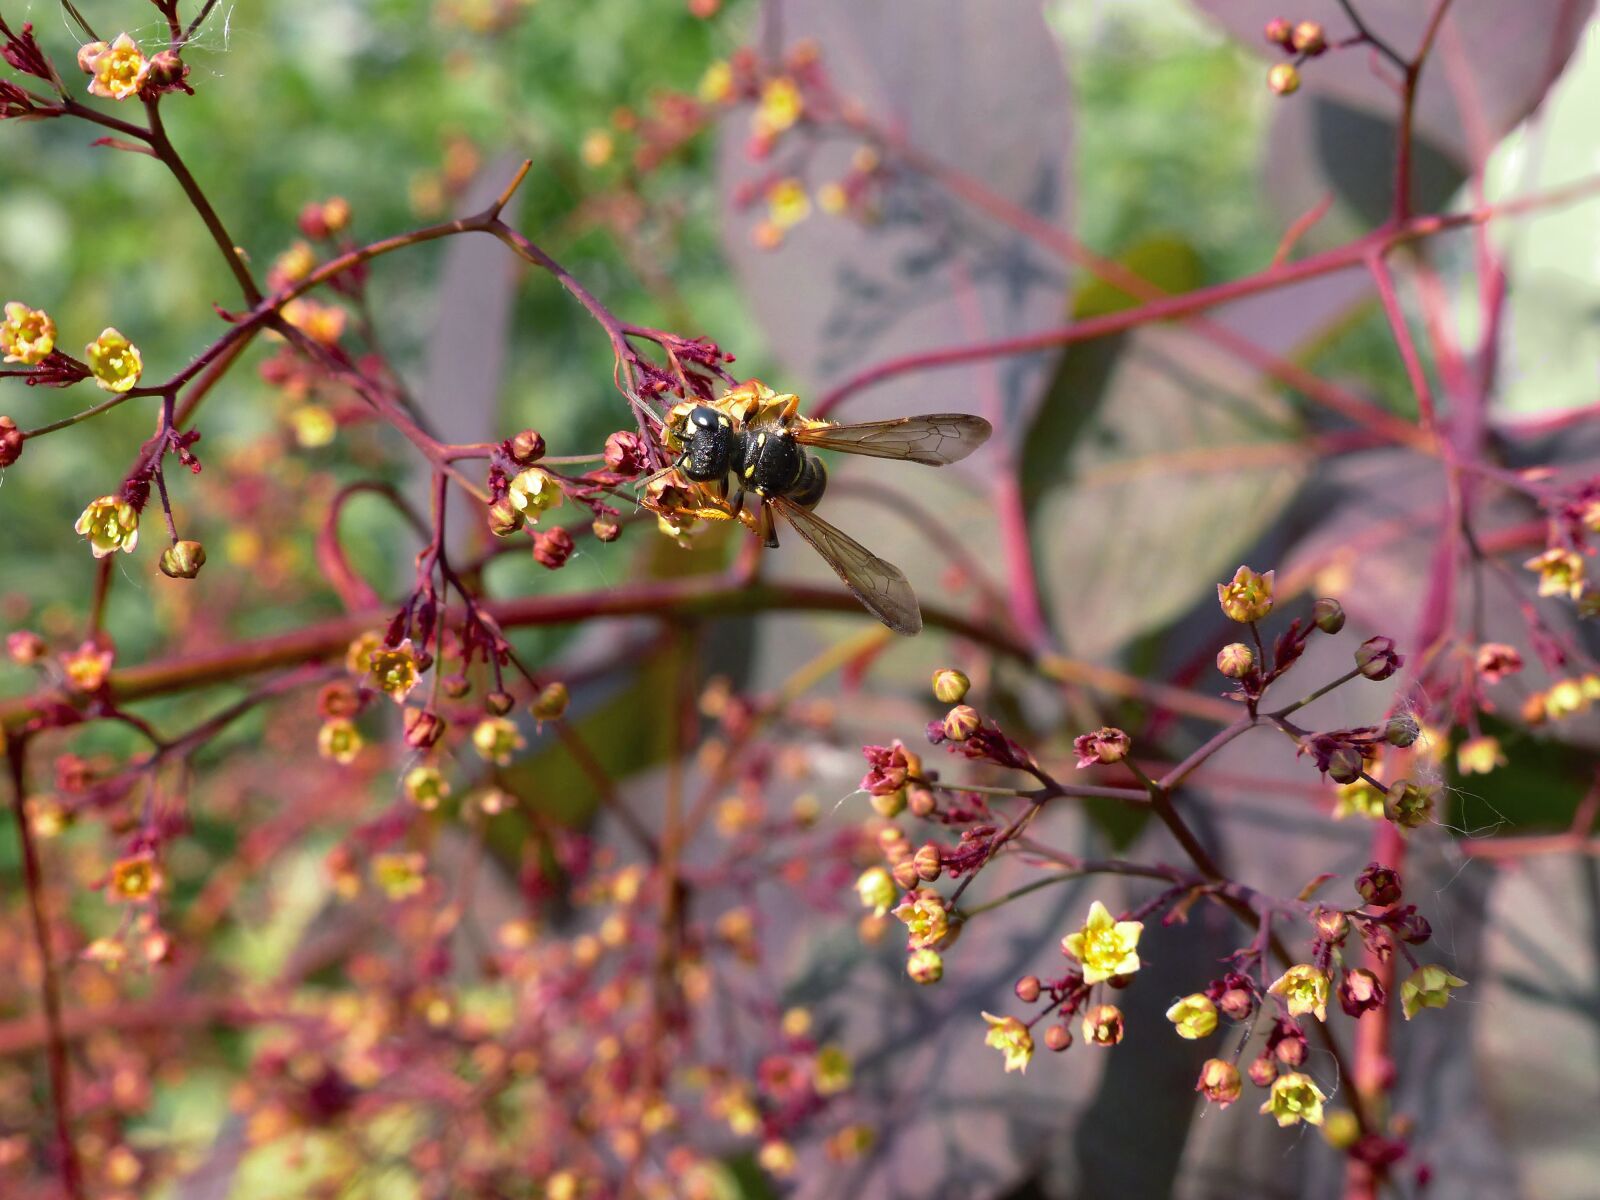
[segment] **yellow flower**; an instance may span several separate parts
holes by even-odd
[[[100,389],[115,393],[127,392],[135,386],[142,373],[142,357],[138,349],[114,328],[108,327],[85,350],[87,361]]]
[[[88,538],[94,558],[102,558],[119,551],[131,553],[137,545],[139,516],[131,504],[116,496],[108,495],[91,502],[79,517],[74,527],[76,532]]]
[[[1196,1090],[1202,1092],[1209,1101],[1218,1104],[1219,1108],[1225,1108],[1240,1097],[1242,1089],[1241,1077],[1236,1065],[1221,1059],[1211,1058],[1204,1063],[1196,1085]]]
[[[906,966],[907,975],[919,985],[930,986],[939,982],[943,975],[943,957],[938,951],[930,948],[914,949],[908,956]]]
[[[363,747],[364,741],[353,722],[345,718],[334,718],[325,722],[319,731],[318,740],[319,754],[341,765],[347,765],[355,759]]]
[[[1218,1027],[1218,1016],[1216,1008],[1212,1001],[1202,993],[1196,993],[1185,997],[1174,1004],[1167,1010],[1166,1017],[1173,1022],[1179,1036],[1188,1040],[1195,1040],[1208,1036]]]
[[[4,361],[36,366],[53,351],[56,328],[52,319],[45,311],[31,309],[21,302],[11,301],[4,305],[5,320],[0,323],[0,350],[4,351]]]
[[[1454,989],[1466,986],[1466,981],[1455,976],[1442,967],[1430,964],[1418,968],[1402,983],[1401,990],[1402,1005],[1405,1019],[1410,1020],[1421,1008],[1443,1008],[1448,1002],[1450,992]]]
[[[1092,903],[1086,923],[1080,931],[1062,938],[1063,952],[1082,963],[1084,981],[1091,984],[1139,970],[1140,962],[1136,949],[1143,927],[1141,922],[1115,920],[1102,903],[1097,900]]]
[[[598,168],[610,161],[614,154],[615,142],[611,133],[603,129],[594,129],[585,135],[580,148],[580,156],[585,165],[591,168]]]
[[[434,810],[441,801],[451,794],[450,785],[438,768],[430,765],[420,765],[411,769],[403,779],[403,788],[408,798],[418,807],[426,811]]]
[[[107,681],[114,659],[114,652],[92,641],[85,641],[75,651],[62,655],[62,665],[69,687],[76,691],[87,694],[98,691]]]
[[[146,900],[162,889],[164,877],[153,857],[148,854],[141,854],[118,860],[113,866],[107,888],[108,896],[113,902],[128,903]]]
[[[1318,1020],[1325,1020],[1330,981],[1326,973],[1309,964],[1300,964],[1291,967],[1268,988],[1269,992],[1285,999],[1290,1016],[1299,1016],[1309,1013],[1315,1015]]]
[[[271,274],[280,285],[296,283],[310,275],[317,265],[316,251],[305,241],[297,240],[274,261]]]
[[[949,932],[948,910],[942,897],[935,890],[923,888],[903,900],[892,912],[907,926],[909,947],[916,950],[935,948],[944,941]]]
[[[1552,720],[1575,714],[1587,708],[1590,702],[1579,679],[1571,678],[1561,680],[1552,686],[1545,695],[1545,712]]]
[[[856,888],[863,906],[873,910],[874,916],[881,916],[888,912],[895,902],[898,891],[888,871],[879,865],[868,869],[861,874],[856,883]]]
[[[719,104],[727,101],[733,96],[734,76],[731,65],[723,60],[716,60],[709,65],[702,76],[698,86],[699,99],[708,104]]]
[[[516,752],[525,746],[525,741],[513,721],[503,717],[484,717],[475,727],[471,735],[473,744],[482,758],[500,765],[508,765]]]
[[[329,445],[337,434],[337,420],[323,405],[306,404],[295,407],[286,416],[297,444],[304,449],[314,449]]]
[[[804,101],[799,89],[792,79],[780,76],[767,81],[762,89],[759,103],[752,119],[753,128],[758,135],[770,137],[791,128],[799,119],[804,110]]]
[[[1230,583],[1217,585],[1219,602],[1225,615],[1236,622],[1247,623],[1264,619],[1272,611],[1275,571],[1258,574],[1246,566],[1240,566]]]
[[[1081,1027],[1084,1040],[1090,1044],[1105,1047],[1114,1046],[1122,1041],[1125,1030],[1125,1019],[1120,1009],[1114,1005],[1101,1004],[1086,1010]]]
[[[392,901],[400,901],[420,893],[426,886],[424,857],[420,853],[411,852],[407,853],[391,853],[375,855],[371,864],[371,872],[374,881]]]
[[[797,1156],[791,1144],[775,1137],[764,1142],[757,1153],[757,1162],[766,1172],[779,1177],[787,1177],[793,1174],[797,1166]]]
[[[1457,766],[1461,774],[1485,774],[1508,763],[1497,739],[1491,736],[1480,736],[1463,742],[1457,749]]]
[[[509,484],[506,498],[516,513],[536,525],[541,512],[560,506],[565,496],[558,482],[547,472],[539,468],[529,468],[516,476]]]
[[[1311,1078],[1297,1071],[1279,1075],[1273,1082],[1268,1100],[1263,1103],[1259,1111],[1274,1117],[1281,1128],[1303,1121],[1316,1126],[1323,1123],[1323,1103],[1326,1097]]]
[[[1524,562],[1525,568],[1540,573],[1538,592],[1539,596],[1568,595],[1575,600],[1582,594],[1584,587],[1585,565],[1583,558],[1574,551],[1553,547]]]
[[[369,674],[371,670],[372,654],[383,647],[383,637],[379,632],[369,631],[360,635],[348,645],[346,655],[346,669],[354,675],[361,676]]]
[[[777,229],[786,230],[804,221],[810,215],[811,203],[802,180],[794,178],[786,178],[773,183],[766,193],[770,221]]]
[[[379,646],[367,655],[369,681],[397,703],[402,703],[418,682],[420,669],[411,641],[408,637],[395,647]]]
[[[819,187],[817,195],[818,205],[824,213],[835,216],[843,214],[849,208],[849,194],[845,187],[836,182],[828,182]]]
[[[1348,784],[1340,785],[1336,790],[1336,807],[1333,815],[1337,820],[1351,816],[1357,816],[1380,821],[1384,815],[1384,793],[1365,779],[1358,779]]]
[[[853,1068],[848,1053],[838,1044],[829,1043],[817,1049],[813,1064],[813,1086],[819,1095],[827,1096],[839,1094],[849,1089],[852,1083]]]
[[[1014,1017],[998,1017],[983,1011],[982,1016],[989,1025],[985,1040],[987,1046],[1000,1050],[1004,1057],[1004,1068],[1007,1073],[1015,1070],[1024,1072],[1033,1055],[1034,1045],[1030,1032],[1020,1020]]]
[[[348,318],[345,309],[303,298],[295,298],[282,306],[281,313],[283,320],[319,344],[331,346],[337,343],[342,335]]]
[[[107,48],[92,58],[93,75],[88,86],[89,92],[94,95],[120,101],[136,95],[149,75],[150,64],[132,38],[124,31]]]

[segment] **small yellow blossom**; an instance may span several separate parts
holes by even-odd
[[[1139,970],[1140,962],[1136,949],[1143,927],[1141,922],[1116,920],[1099,900],[1092,902],[1086,923],[1081,930],[1062,938],[1062,950],[1082,964],[1084,981],[1091,984],[1103,981],[1114,976],[1130,974]]]
[[[837,216],[846,212],[849,206],[849,194],[844,186],[836,182],[829,182],[818,187],[817,200],[819,208],[828,215]]]
[[[75,651],[62,655],[62,665],[68,685],[72,690],[86,694],[98,691],[107,681],[114,658],[114,652],[109,648],[103,647],[92,641],[85,641]]]
[[[939,982],[943,976],[944,959],[938,951],[931,948],[920,948],[912,951],[908,956],[906,964],[907,976],[920,985],[930,986]]]
[[[1248,623],[1264,619],[1272,611],[1275,571],[1258,574],[1246,566],[1240,566],[1230,583],[1217,585],[1219,603],[1225,615],[1236,622]]]
[[[563,502],[563,492],[558,482],[545,470],[535,467],[521,472],[508,485],[507,498],[515,511],[536,525],[539,515],[543,512],[558,506]]]
[[[732,98],[734,87],[734,75],[731,65],[723,60],[712,61],[701,77],[697,90],[700,99],[707,104],[721,104]]]
[[[819,1095],[828,1096],[839,1094],[849,1089],[852,1085],[853,1069],[851,1058],[841,1045],[830,1043],[822,1046],[817,1050],[813,1064],[813,1087]]]
[[[119,551],[131,553],[137,545],[139,516],[131,504],[116,496],[108,495],[91,502],[79,517],[74,527],[76,532],[88,538],[94,558],[102,558]]]
[[[343,308],[299,297],[283,305],[281,315],[285,322],[321,345],[332,346],[338,342],[344,331],[349,316]]]
[[[408,637],[395,647],[379,646],[367,655],[368,681],[400,704],[414,688],[420,676],[419,663],[410,639]]]
[[[1558,719],[1575,714],[1584,710],[1589,706],[1590,700],[1585,694],[1581,680],[1574,678],[1559,680],[1544,695],[1545,714],[1551,719]]]
[[[753,128],[759,136],[769,137],[780,133],[794,126],[804,111],[804,100],[798,87],[791,78],[780,76],[767,81],[762,88],[759,103],[752,119]]]
[[[0,323],[0,350],[4,351],[4,361],[35,365],[43,361],[54,349],[56,328],[53,320],[45,311],[31,309],[21,302],[11,301],[4,305],[5,320]]]
[[[1262,1105],[1259,1111],[1274,1117],[1281,1128],[1303,1121],[1316,1126],[1323,1123],[1323,1103],[1327,1098],[1310,1077],[1298,1072],[1288,1072],[1274,1079],[1268,1099]]]
[[[1418,968],[1401,984],[1401,998],[1405,1019],[1410,1020],[1421,1008],[1444,1008],[1448,1002],[1450,993],[1453,989],[1467,986],[1466,981],[1455,976],[1442,967],[1430,964]]]
[[[1000,1050],[1004,1057],[1004,1068],[1006,1073],[1016,1070],[1024,1072],[1033,1055],[1034,1043],[1028,1028],[1016,1017],[998,1017],[983,1011],[982,1016],[990,1026],[984,1041],[987,1046]]]
[[[1436,801],[1440,790],[1436,784],[1415,782],[1408,779],[1401,779],[1390,783],[1386,801],[1386,817],[1405,830],[1418,828],[1432,820]]]
[[[774,1138],[763,1142],[757,1154],[757,1163],[768,1173],[781,1178],[785,1178],[793,1174],[797,1166],[797,1156],[791,1144],[781,1139]]]
[[[1336,806],[1333,816],[1337,819],[1356,816],[1374,820],[1382,820],[1384,815],[1384,792],[1363,777],[1348,784],[1340,785],[1336,790]]]
[[[360,635],[351,642],[347,648],[345,664],[348,671],[355,676],[367,676],[371,671],[372,654],[383,647],[383,636],[375,631],[369,631]]]
[[[1491,736],[1482,736],[1465,740],[1457,749],[1457,766],[1460,774],[1486,774],[1495,769],[1507,765],[1507,759],[1497,739]]]
[[[345,718],[334,718],[325,722],[319,731],[318,740],[319,753],[325,758],[341,765],[347,765],[357,757],[364,745],[364,740],[353,722]]]
[[[1210,1035],[1218,1026],[1218,1017],[1216,1006],[1204,993],[1194,993],[1178,1001],[1167,1010],[1166,1016],[1174,1025],[1179,1036],[1188,1040],[1196,1040]]]
[[[297,240],[275,260],[271,272],[274,278],[280,285],[297,283],[310,275],[317,265],[317,254],[310,244],[302,240]]]
[[[404,791],[412,803],[425,811],[436,809],[440,802],[451,794],[451,787],[438,768],[430,765],[419,765],[408,771],[403,781]]]
[[[611,160],[615,150],[615,140],[609,131],[602,129],[594,129],[585,135],[580,148],[580,156],[585,165],[591,168],[599,168]]]
[[[1538,592],[1540,596],[1568,595],[1576,601],[1584,590],[1585,564],[1582,556],[1571,550],[1552,547],[1525,562],[1524,567],[1540,574]]]
[[[888,871],[879,865],[865,870],[857,880],[856,887],[862,905],[872,910],[875,916],[882,916],[894,906],[898,891]]]
[[[371,872],[373,880],[385,893],[391,901],[399,901],[412,897],[423,891],[426,885],[424,855],[414,852],[376,854],[371,863]]]
[[[1328,1114],[1322,1132],[1324,1140],[1331,1146],[1339,1150],[1349,1150],[1360,1140],[1361,1132],[1360,1123],[1353,1112],[1347,1109],[1338,1109]]]
[[[1236,1066],[1226,1060],[1211,1058],[1204,1063],[1196,1085],[1196,1090],[1202,1092],[1208,1100],[1224,1108],[1239,1098],[1242,1090],[1241,1076]]]
[[[142,373],[142,357],[138,349],[114,328],[108,327],[85,349],[86,359],[98,386],[104,390],[115,393],[127,392],[135,386]]]
[[[316,404],[305,404],[294,407],[287,415],[287,420],[297,445],[304,449],[317,449],[331,444],[337,434],[338,425],[333,415],[326,407]]]
[[[769,219],[772,225],[781,230],[787,230],[801,223],[810,215],[811,203],[803,182],[793,177],[780,180],[771,185],[766,194]]]
[[[909,947],[915,950],[936,948],[949,934],[948,910],[942,897],[936,891],[924,888],[907,897],[893,910],[893,914],[907,926]]]
[[[1308,1013],[1312,1014],[1319,1020],[1326,1020],[1326,1007],[1330,984],[1329,975],[1309,964],[1299,964],[1291,967],[1268,988],[1269,992],[1284,999],[1291,1016],[1300,1016]]]
[[[92,95],[120,101],[136,95],[143,85],[150,71],[150,64],[130,35],[124,31],[109,46],[92,59],[93,75],[87,87]]]
[[[108,899],[118,903],[131,903],[146,900],[162,889],[164,882],[164,876],[152,856],[146,853],[120,859],[113,865],[107,887]]]
[[[504,717],[484,717],[474,728],[471,736],[473,745],[483,759],[500,765],[508,765],[517,751],[527,745],[514,722]]]

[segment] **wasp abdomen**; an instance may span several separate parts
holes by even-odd
[[[730,461],[740,484],[764,496],[789,495],[800,482],[810,457],[787,433],[764,431],[746,432],[741,435],[742,446],[736,450]]]

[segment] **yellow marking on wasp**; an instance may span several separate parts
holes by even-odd
[[[754,463],[748,466],[747,465],[742,477],[747,480],[751,478],[755,469]]]
[[[759,434],[758,433],[757,444],[758,449],[763,446],[767,438],[767,433],[763,432]]]
[[[731,423],[728,417],[724,415],[719,415],[718,420],[720,425],[726,427],[730,426]]]

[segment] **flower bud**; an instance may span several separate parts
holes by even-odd
[[[1026,1004],[1031,1004],[1037,1001],[1042,992],[1042,985],[1037,976],[1027,975],[1018,979],[1014,986],[1014,991],[1018,999]]]
[[[555,681],[545,686],[535,698],[530,707],[531,714],[539,721],[560,719],[567,711],[570,701],[569,690],[563,682]]]
[[[1082,1035],[1089,1044],[1107,1047],[1118,1044],[1122,1040],[1125,1030],[1123,1013],[1115,1005],[1102,1004],[1091,1007],[1085,1014],[1082,1023]]]
[[[1405,714],[1398,714],[1388,719],[1384,727],[1384,739],[1389,745],[1399,748],[1407,748],[1414,744],[1420,734],[1420,727],[1414,718]]]
[[[1373,972],[1364,968],[1355,968],[1346,971],[1337,991],[1339,1003],[1344,1012],[1351,1017],[1358,1018],[1368,1011],[1381,1008],[1386,1003],[1386,993],[1381,983]]]
[[[30,665],[44,659],[49,649],[41,636],[31,631],[17,631],[8,635],[6,642],[7,652],[12,661],[19,665]]]
[[[1312,620],[1319,630],[1328,634],[1337,634],[1343,629],[1346,619],[1345,611],[1338,600],[1331,598],[1320,598],[1314,602],[1312,610]]]
[[[514,706],[515,700],[511,694],[502,690],[498,690],[488,693],[484,698],[484,706],[488,711],[497,716],[505,716]]]
[[[1291,1028],[1272,1045],[1272,1054],[1279,1063],[1293,1068],[1304,1064],[1308,1053],[1308,1046],[1304,1034],[1297,1028]]]
[[[912,980],[921,985],[931,985],[940,981],[943,973],[943,960],[938,951],[930,948],[923,948],[912,952],[907,959],[907,973]]]
[[[435,745],[445,732],[446,722],[434,712],[426,710],[407,708],[403,714],[404,739],[407,745],[415,749],[423,749]]]
[[[451,699],[459,700],[467,695],[471,689],[471,684],[465,675],[457,673],[443,678],[440,685],[445,696]]]
[[[1404,778],[1390,783],[1385,800],[1385,816],[1394,823],[1404,829],[1418,828],[1432,819],[1437,789],[1434,785],[1423,785]]]
[[[1360,1122],[1353,1112],[1341,1108],[1326,1115],[1322,1130],[1322,1135],[1326,1143],[1337,1150],[1345,1151],[1351,1149],[1361,1138]]]
[[[1072,1043],[1072,1035],[1070,1029],[1064,1024],[1051,1025],[1045,1032],[1044,1039],[1046,1047],[1053,1052],[1061,1052],[1069,1048]]]
[[[1168,1009],[1166,1015],[1180,1037],[1189,1040],[1196,1040],[1209,1036],[1218,1026],[1218,1012],[1213,1002],[1203,993],[1194,993],[1179,1000]]]
[[[1320,55],[1327,49],[1326,35],[1323,26],[1316,21],[1304,20],[1294,26],[1290,40],[1290,45],[1294,51],[1309,57]]]
[[[595,520],[592,524],[591,528],[594,535],[598,540],[604,543],[615,542],[620,535],[621,527],[613,520],[602,517]]]
[[[901,890],[912,890],[922,881],[913,858],[903,858],[894,863],[891,873],[893,880]]]
[[[1254,669],[1256,660],[1254,650],[1243,643],[1234,642],[1224,647],[1218,653],[1216,661],[1218,670],[1225,676],[1232,679],[1243,679]]]
[[[919,785],[906,788],[907,807],[913,815],[924,819],[932,815],[937,810],[937,802],[933,792],[929,788]]]
[[[1395,644],[1392,638],[1380,636],[1366,640],[1355,652],[1355,664],[1361,675],[1373,680],[1383,680],[1393,675],[1404,662],[1404,658],[1395,652]]]
[[[874,811],[880,816],[886,819],[893,819],[902,813],[906,806],[906,790],[902,788],[891,792],[873,793],[869,794],[869,802]],[[913,886],[916,880],[915,867],[913,866],[912,882],[904,886]]]
[[[607,438],[604,448],[604,459],[609,469],[619,475],[630,478],[643,474],[648,467],[648,460],[643,442],[638,433],[630,431],[616,431]]]
[[[1395,934],[1404,942],[1414,945],[1422,944],[1431,939],[1431,926],[1427,919],[1418,912],[1415,907],[1409,905],[1397,911],[1394,926]]]
[[[0,468],[7,467],[18,461],[22,452],[26,437],[9,416],[0,416]]]
[[[508,444],[508,450],[512,458],[521,465],[529,465],[543,457],[546,452],[546,443],[542,436],[534,429],[524,429],[511,438]]]
[[[1293,28],[1292,23],[1282,17],[1270,19],[1266,24],[1263,31],[1265,37],[1268,42],[1286,48],[1292,44]]]
[[[1347,745],[1340,745],[1329,754],[1326,770],[1327,775],[1337,783],[1342,784],[1352,783],[1361,777],[1365,766],[1364,757],[1357,748]]]
[[[1269,70],[1268,84],[1271,91],[1280,96],[1290,95],[1300,87],[1300,77],[1297,68],[1289,63],[1278,63]]]
[[[949,705],[959,704],[965,697],[970,687],[970,680],[963,672],[952,668],[942,668],[934,673],[932,680],[933,694],[939,702]]]
[[[964,742],[981,727],[982,720],[976,709],[966,705],[959,705],[950,709],[943,721],[943,734],[949,741]]]
[[[914,855],[912,861],[917,874],[923,882],[933,882],[939,879],[943,871],[941,849],[936,843],[930,842],[921,847]]]
[[[320,212],[323,225],[329,235],[336,235],[348,228],[352,211],[349,203],[343,196],[333,196],[323,203]]]
[[[1229,583],[1217,585],[1219,604],[1227,618],[1240,623],[1250,623],[1264,618],[1272,611],[1275,571],[1257,574],[1246,566],[1240,566]]]
[[[576,548],[571,535],[564,529],[560,527],[536,533],[533,538],[533,559],[549,570],[561,569]]]
[[[1330,945],[1340,945],[1349,933],[1349,923],[1346,914],[1341,910],[1318,907],[1312,915],[1312,924],[1316,931],[1318,939]]]
[[[1247,1019],[1255,1009],[1255,995],[1247,988],[1239,987],[1230,987],[1223,991],[1216,1002],[1220,1011],[1234,1021],[1241,1021]]]
[[[863,906],[874,911],[876,915],[884,915],[894,906],[898,898],[896,887],[888,871],[878,865],[867,869],[859,876],[856,885],[857,894]]]
[[[206,553],[200,541],[182,540],[163,552],[159,562],[159,567],[162,573],[170,578],[195,579],[206,561]]]
[[[167,48],[150,57],[148,79],[157,89],[169,89],[181,86],[190,71],[176,51]]]
[[[1273,1082],[1277,1075],[1277,1063],[1269,1056],[1264,1054],[1254,1060],[1247,1069],[1248,1076],[1253,1084],[1259,1087],[1267,1087]]]
[[[1355,889],[1367,904],[1379,908],[1391,906],[1402,898],[1402,883],[1397,872],[1376,862],[1370,862],[1356,879]]]
[[[1131,740],[1125,731],[1114,727],[1103,727],[1092,733],[1081,735],[1074,739],[1073,747],[1078,759],[1077,766],[1081,768],[1096,764],[1111,765],[1121,762],[1126,758],[1131,748]]]
[[[525,519],[522,512],[513,506],[509,499],[503,498],[489,505],[487,511],[487,519],[489,530],[494,536],[503,537],[513,534],[523,526]]]
[[[1224,1108],[1239,1098],[1242,1091],[1242,1083],[1239,1071],[1233,1064],[1221,1059],[1211,1057],[1203,1065],[1195,1089],[1205,1095],[1206,1099]]]

